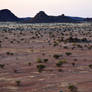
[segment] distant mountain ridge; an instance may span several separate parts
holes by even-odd
[[[23,23],[27,22],[27,23],[31,21],[32,18],[30,17],[26,17],[24,18],[20,18],[20,22],[25,22]]]
[[[72,23],[81,22],[87,21],[90,22],[88,21],[92,22],[92,18],[83,18],[79,17],[65,16],[64,14],[57,16],[51,16],[47,15],[44,11],[41,11],[38,13],[32,18],[31,17],[21,18],[18,17],[14,14],[8,9],[2,9],[4,10],[0,10],[0,22],[9,22],[7,21],[12,22],[17,22],[32,23],[70,23],[74,22]]]
[[[64,14],[60,16],[49,16],[43,11],[41,11],[38,13],[37,14],[31,21],[33,23],[56,23],[69,22],[78,22],[76,20],[66,16],[64,16]]]
[[[92,22],[92,18],[86,18],[85,21]]]
[[[86,19],[82,17],[78,17],[66,16],[69,17],[75,20],[80,21],[84,21]]]

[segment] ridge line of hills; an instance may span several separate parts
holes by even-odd
[[[44,11],[41,11],[34,16],[33,18],[29,17],[25,18],[19,18],[8,9],[2,9],[4,10],[0,10],[0,22],[22,22],[27,23],[25,22],[30,23],[74,23],[87,21],[88,22],[92,22],[92,18],[83,18],[79,17],[65,16],[64,14],[57,16],[51,16],[47,15]]]

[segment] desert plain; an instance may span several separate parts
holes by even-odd
[[[1,22],[0,25],[0,92],[92,92],[92,23],[49,23],[37,24],[23,23]]]

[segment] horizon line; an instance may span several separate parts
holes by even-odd
[[[60,16],[64,14],[66,16],[70,17],[74,17],[87,18],[92,18],[92,17],[87,17],[74,15],[67,15],[63,13],[60,15],[61,14],[56,15],[52,15],[45,12],[47,11],[42,10],[38,11],[34,16],[21,16],[23,15],[19,16],[12,10],[7,8],[2,8],[1,10],[0,8],[0,12],[2,10],[7,10],[11,11],[14,15],[20,18],[31,18],[35,17],[38,13],[42,11],[48,15],[49,16]]]

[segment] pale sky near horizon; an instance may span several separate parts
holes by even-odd
[[[73,16],[88,17],[92,17],[92,0],[0,0],[0,10],[3,9],[10,9],[16,16],[21,17],[31,17],[36,16],[34,15],[40,11],[44,11],[49,15],[56,15],[54,16],[64,14],[69,16]]]

